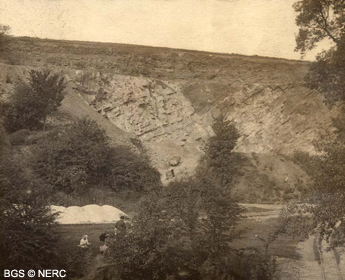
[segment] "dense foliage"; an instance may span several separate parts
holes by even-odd
[[[310,70],[306,78],[309,87],[316,89],[324,93],[327,99],[331,102],[345,99],[345,86],[344,82],[345,74],[345,13],[345,2],[336,0],[303,0],[295,2],[294,6],[295,10],[298,14],[296,18],[296,22],[299,27],[299,32],[296,38],[297,46],[295,51],[301,51],[302,54],[315,48],[319,42],[327,39],[332,42],[330,49],[319,54],[317,58],[317,62],[311,64]]]
[[[201,166],[200,174],[202,174],[207,170],[215,175],[215,179],[218,185],[224,188],[230,188],[230,185],[238,171],[240,163],[238,154],[234,153],[233,151],[237,143],[237,141],[240,136],[238,131],[235,126],[231,121],[227,120],[225,116],[221,114],[214,121],[212,128],[214,132],[214,136],[210,137],[206,147],[205,154],[201,160],[200,168]]]
[[[44,188],[44,184],[38,179],[34,177],[26,167],[22,165],[20,159],[16,158],[11,148],[6,141],[1,141],[0,174],[0,220],[1,224],[0,231],[0,247],[2,256],[0,264],[1,270],[6,269],[23,269],[56,268],[61,267],[61,257],[58,253],[57,246],[58,237],[54,231],[54,227],[55,215],[50,213],[47,203],[48,189]],[[1,138],[4,139],[5,131],[1,127]]]
[[[195,179],[175,182],[145,198],[141,205],[139,213],[133,220],[133,226],[125,236],[118,236],[111,244],[109,254],[110,261],[113,265],[113,274],[120,279],[188,279],[192,280],[201,279],[228,279],[245,280],[249,279],[262,280],[278,279],[277,268],[274,259],[252,248],[244,250],[236,250],[231,248],[231,242],[240,236],[233,226],[227,229],[222,237],[213,231],[215,227],[211,219],[206,216],[200,216],[200,191],[199,186]],[[223,216],[224,227],[225,229],[228,216]],[[212,207],[215,212],[215,205],[209,205],[207,207]]]
[[[157,189],[160,184],[160,174],[152,168],[147,160],[131,151],[126,147],[113,147],[105,133],[95,122],[88,119],[81,119],[69,125],[44,132],[36,132],[32,135],[28,129],[23,131],[24,137],[21,141],[13,141],[12,137],[8,137],[4,127],[0,126],[0,150],[1,154],[0,171],[0,218],[1,222],[0,233],[0,251],[8,258],[1,258],[1,269],[19,269],[62,268],[67,269],[68,273],[77,274],[82,271],[80,266],[82,259],[76,251],[76,256],[67,255],[61,256],[58,243],[59,237],[55,230],[55,215],[50,212],[48,205],[53,204],[67,204],[64,196],[57,196],[61,193],[86,198],[95,195],[97,190],[103,195],[124,197],[128,201],[137,199],[149,191]],[[31,136],[36,139],[31,142],[26,140]],[[14,142],[17,146],[11,146],[10,142]],[[96,199],[92,203],[99,203]]]
[[[345,117],[334,120],[337,130],[334,135],[324,139],[316,145],[321,154],[314,156],[299,153],[297,159],[299,163],[306,170],[313,180],[308,190],[307,202],[311,202],[313,206],[304,207],[304,211],[308,212],[313,214],[313,219],[312,228],[321,228],[321,233],[329,236],[333,231],[336,225],[338,226],[340,221],[344,222],[345,212],[345,205],[344,207],[345,198]]]
[[[296,39],[297,43],[296,50],[304,53],[315,48],[318,43],[326,39],[332,41],[332,46],[318,55],[316,62],[311,64],[310,70],[306,78],[309,87],[316,89],[323,93],[328,101],[333,104],[338,101],[345,100],[345,25],[345,2],[336,0],[300,0],[293,5],[297,14],[296,22],[300,29]],[[301,153],[296,154],[296,158],[312,178],[313,182],[306,193],[305,199],[312,204],[302,206],[302,212],[312,214],[306,224],[306,232],[318,228],[321,235],[329,237],[344,220],[345,214],[345,133],[345,115],[343,111],[338,118],[334,120],[334,126],[338,129],[335,133],[319,141],[316,145],[319,154],[314,156]],[[298,207],[291,210],[296,211],[301,211]]]
[[[237,203],[233,200],[231,192],[233,180],[238,171],[240,162],[237,155],[233,151],[236,145],[239,134],[234,124],[226,119],[224,115],[220,115],[214,122],[212,127],[215,135],[209,139],[204,156],[201,160],[196,173],[196,178],[201,200],[202,209],[207,218],[204,223],[207,223],[208,230],[207,234],[209,239],[207,243],[211,246],[212,251],[220,253],[222,249],[226,248],[227,242],[231,241],[231,235],[228,231],[235,226],[239,219],[240,209]]]
[[[4,124],[8,132],[13,132],[23,128],[36,130],[41,128],[45,129],[47,116],[56,111],[64,97],[64,91],[66,86],[63,78],[60,78],[58,74],[53,74],[49,71],[42,71],[31,70],[29,73],[29,84],[23,83],[18,84],[15,88],[14,94],[11,96],[9,101],[2,104],[2,114],[4,118]]]
[[[36,175],[56,191],[61,191],[67,193],[86,194],[89,189],[94,188],[106,190],[109,189],[128,197],[139,196],[152,189],[160,185],[160,176],[158,172],[150,166],[149,162],[143,158],[135,154],[126,147],[119,146],[114,147],[109,144],[109,139],[104,130],[99,127],[96,122],[88,119],[81,119],[68,127],[56,135],[47,138],[38,144],[35,153],[33,166]]]

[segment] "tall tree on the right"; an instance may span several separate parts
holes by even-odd
[[[297,45],[295,50],[301,52],[302,55],[316,47],[318,43],[324,40],[330,40],[331,44],[329,49],[318,54],[315,62],[311,64],[309,72],[306,77],[307,84],[310,88],[317,89],[325,95],[327,101],[331,103],[341,100],[345,100],[345,1],[341,0],[300,0],[295,3],[293,7],[297,13],[296,23],[299,27],[299,32],[296,38]]]
[[[296,50],[303,54],[315,48],[318,43],[326,39],[331,40],[332,46],[326,51],[321,52],[317,57],[317,61],[312,63],[306,78],[309,87],[316,89],[324,95],[327,101],[332,103],[345,101],[345,0],[300,0],[293,5],[297,14],[296,22],[300,29],[296,39],[297,45]],[[318,141],[315,145],[318,155],[307,156],[300,162],[312,179],[306,200],[310,200],[310,204],[304,206],[304,211],[312,215],[305,216],[313,229],[318,229],[322,236],[329,236],[340,230],[345,234],[345,138],[345,110],[338,118],[333,120],[336,130],[333,134]]]

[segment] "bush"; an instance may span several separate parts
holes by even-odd
[[[110,155],[111,159],[108,161],[112,161],[111,180],[110,186],[114,191],[122,193],[128,192],[128,195],[146,193],[159,186],[160,184],[160,176],[159,172],[152,167],[149,162],[149,159],[140,157],[132,152],[126,147],[122,146],[118,146],[110,149]]]
[[[21,129],[31,129],[35,130],[41,128],[40,118],[31,108],[35,107],[36,105],[35,101],[30,97],[31,93],[30,87],[26,84],[16,84],[14,94],[8,102],[1,104],[2,113],[4,120],[4,125],[7,131],[11,133]]]
[[[35,152],[33,168],[36,174],[49,185],[54,187],[55,191],[62,191],[66,193],[71,193],[75,192],[80,193],[88,188],[96,180],[98,185],[102,185],[103,181],[103,175],[109,173],[109,168],[107,164],[108,151],[108,138],[105,133],[95,122],[88,119],[82,119],[62,131],[60,137],[49,137],[41,140]]]
[[[99,127],[96,122],[88,119],[83,119],[66,128],[58,137],[49,137],[40,143],[35,154],[34,163],[34,169],[37,176],[43,180],[49,185],[54,187],[55,191],[70,194],[87,194],[88,190],[94,188],[98,188],[104,190],[112,190],[124,199],[137,199],[145,193],[160,185],[160,175],[155,169],[151,167],[148,160],[139,156],[126,147],[113,147],[109,145],[109,140],[104,130]]]

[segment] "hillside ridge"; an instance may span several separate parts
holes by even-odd
[[[248,58],[252,57],[266,59],[277,60],[281,61],[298,62],[308,64],[312,61],[310,61],[299,59],[292,59],[275,57],[254,55],[248,55],[233,53],[215,52],[198,50],[178,48],[174,48],[158,46],[141,45],[133,44],[120,43],[110,42],[92,41],[70,40],[64,40],[44,38],[37,38],[25,36],[17,36],[12,39],[19,40],[27,41],[35,40],[43,42],[50,42],[59,44],[80,45],[91,45],[95,47],[100,46],[118,47],[133,48],[152,49],[157,50],[186,52],[203,54],[210,55],[229,56],[229,57],[233,56],[244,57],[242,58],[248,57]]]

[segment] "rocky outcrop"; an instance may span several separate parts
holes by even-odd
[[[252,153],[290,154],[295,150],[301,150],[310,152],[314,150],[313,141],[322,135],[328,133],[332,130],[331,117],[336,112],[330,111],[322,101],[322,97],[316,92],[299,85],[287,84],[248,84],[239,79],[233,81],[221,78],[210,81],[198,80],[188,81],[174,80],[170,81],[97,72],[76,71],[76,76],[71,78],[75,84],[75,88],[89,103],[92,107],[107,119],[122,130],[135,134],[142,141],[148,152],[154,165],[164,174],[172,168],[170,158],[177,157],[182,159],[181,164],[174,166],[174,173],[176,177],[192,173],[198,162],[208,138],[213,134],[211,126],[214,118],[222,113],[235,122],[241,133],[241,137],[237,146],[237,152]]]
[[[143,143],[152,160],[153,165],[157,167],[163,174],[171,167],[171,159],[175,157],[183,158],[183,164],[176,163],[174,167],[176,177],[184,173],[189,174],[196,167],[198,159],[203,153],[202,149],[204,143],[212,132],[206,117],[196,114],[191,101],[186,98],[182,92],[183,84],[179,82],[173,82],[149,79],[142,77],[134,77],[96,72],[91,74],[78,71],[75,78],[76,89],[89,103],[93,108],[115,125],[121,129],[135,134]],[[86,80],[83,75],[89,76]]]

